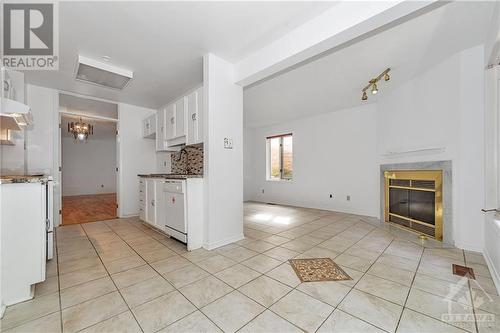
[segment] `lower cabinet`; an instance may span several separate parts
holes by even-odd
[[[156,206],[155,197],[156,190],[155,187],[155,180],[153,179],[146,179],[146,222],[152,225],[155,225],[156,221],[156,213],[155,204]]]
[[[170,189],[168,185],[179,182],[171,179],[139,177],[139,216],[141,220],[175,238],[181,239],[171,232],[174,230],[178,230],[184,234],[183,242],[186,241],[188,252],[202,247],[203,241],[203,209],[204,205],[203,196],[203,178],[190,178],[182,181],[182,190],[178,193]],[[183,229],[176,226],[181,223],[187,228]]]
[[[163,187],[164,179],[146,178],[139,178],[139,218],[143,221],[159,229],[164,230],[165,224],[165,206],[164,201],[165,195],[163,191]]]
[[[146,221],[146,181],[144,178],[140,178],[139,181],[139,216],[140,220],[145,221]]]
[[[165,198],[165,194],[163,189],[163,185],[166,181],[162,179],[160,180],[155,180],[155,221],[154,226],[159,229],[163,230],[165,229],[166,211]]]

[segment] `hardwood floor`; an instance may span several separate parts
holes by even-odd
[[[107,220],[116,218],[116,193],[109,193],[105,194],[86,195],[70,196],[63,196],[62,201],[62,224],[65,225],[75,224],[98,221]]]

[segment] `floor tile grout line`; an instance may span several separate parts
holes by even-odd
[[[131,313],[142,332],[144,332],[135,315],[123,296],[120,290],[113,279],[112,279],[111,275],[105,265],[94,244],[89,240],[90,244],[91,243],[99,258],[110,279],[114,285],[116,289],[123,301],[126,305],[128,309]],[[86,235],[88,239],[88,234],[85,228],[81,227]],[[94,325],[114,317],[117,315],[115,315],[111,317],[94,324]],[[107,225],[105,222],[104,223]],[[89,327],[91,326],[86,326]]]
[[[333,312],[337,309],[357,318],[373,326],[381,329],[385,331],[387,331],[369,322],[351,314],[350,313],[339,308],[339,306],[348,296],[355,287],[360,280],[366,275],[368,271],[375,263],[390,245],[394,242],[394,238],[384,249],[379,255],[361,276],[358,280],[358,281],[354,283],[350,289],[338,303],[335,307],[331,314],[327,317],[319,327],[318,329],[322,326]],[[346,253],[350,248],[354,246],[370,234],[378,228],[375,228],[349,247],[339,254],[339,256],[342,254]],[[373,296],[378,297],[378,296],[373,295]]]
[[[474,304],[474,300],[472,292],[471,282],[469,278],[467,280],[471,302],[472,311],[474,319],[475,328],[475,332],[477,333],[479,332],[479,328],[478,326],[476,313]],[[464,266],[467,266],[467,260],[464,249],[462,250],[464,262]]]
[[[404,311],[407,307],[406,306],[410,293],[411,293],[414,282],[417,275],[418,270],[420,266],[425,249],[426,248],[422,247],[422,251],[419,257],[419,260],[412,279],[407,296],[406,297],[403,307],[403,309],[398,319],[398,321],[395,330],[396,331],[398,330],[402,316]]]
[[[55,253],[56,267],[57,271],[58,291],[59,306],[60,326],[60,332],[62,333],[64,332],[63,327],[62,308],[61,291],[60,276],[59,271],[60,273],[59,266],[59,260],[58,245],[59,247],[57,236],[57,228],[54,228],[52,237],[54,237],[53,240],[55,245],[55,249],[53,250]]]
[[[135,253],[145,261],[147,265],[151,268],[158,274],[178,292],[190,303],[193,305],[196,310],[191,312],[169,324],[164,327],[159,328],[158,331],[163,329],[169,326],[174,324],[197,311],[203,312],[193,303],[174,285],[169,281],[159,272],[146,260],[127,242],[119,235],[117,234]],[[154,298],[142,304],[145,304],[159,298],[164,296],[170,293],[169,291],[168,293]],[[142,327],[137,320],[131,308],[130,309],[142,331]],[[216,327],[221,328],[217,324],[208,318]],[[187,286],[191,284],[199,281],[203,279],[203,278],[186,285]],[[124,300],[128,307],[129,306],[125,299]],[[208,271],[207,273],[211,275]],[[155,230],[151,229],[152,230],[156,232]],[[168,246],[164,245],[165,246],[168,248]],[[189,259],[185,258],[186,259],[189,261]],[[199,268],[204,270],[201,267]],[[194,264],[193,262],[190,263]]]
[[[356,244],[362,239],[368,235],[372,232],[378,229],[376,226],[375,229],[371,230],[371,232],[369,232],[363,237],[359,240],[350,246],[342,252],[339,253],[339,255],[346,252],[347,250]],[[336,234],[336,235],[340,234],[345,231],[356,225],[358,223],[356,223],[352,225],[343,230]],[[130,247],[131,247],[129,243],[122,238],[113,230],[112,231],[116,234]],[[383,253],[385,253],[385,249],[375,260],[370,267],[378,260]],[[259,277],[268,273],[272,270],[277,267],[277,266],[263,274],[259,272]],[[323,226],[316,229],[311,229],[311,232],[309,233],[312,233],[320,229],[325,226]],[[218,272],[211,274],[213,273],[208,272],[208,274],[216,278],[218,277],[214,275]],[[315,220],[304,223],[300,225],[302,226],[307,225],[307,224],[312,222],[315,221]],[[130,223],[132,226],[142,232],[143,232],[142,230],[131,223]],[[263,240],[259,238],[256,238],[252,240],[253,242],[261,240]],[[310,234],[305,234],[295,238],[295,239],[309,235]],[[199,267],[197,263],[187,259],[188,260],[193,264]],[[167,244],[160,242],[163,245],[172,250]],[[283,237],[275,233],[268,233],[271,235],[278,235],[279,237]],[[182,256],[182,254],[173,250],[177,255]],[[258,253],[256,255],[260,254],[264,254],[265,250],[264,252],[255,251]],[[368,270],[363,273],[362,277],[368,273]],[[398,239],[400,238],[396,236],[398,235],[395,235],[393,240],[394,242],[394,239]],[[278,245],[272,244],[276,246],[272,247],[274,248],[278,247],[283,244]],[[149,262],[147,260],[146,263],[150,266],[151,266]],[[242,261],[239,261],[241,262],[236,262],[236,264],[241,264]],[[247,248],[243,245],[237,245],[245,248]],[[306,252],[308,251],[303,251],[305,252],[300,252],[301,255]],[[282,263],[279,264],[282,265],[284,261],[278,260]],[[230,266],[225,268],[223,269],[226,269],[234,266]],[[322,240],[319,244],[325,241],[327,240]],[[367,223],[369,222],[363,221],[359,221],[362,222]],[[273,279],[272,277],[265,275],[268,277],[272,279]],[[322,217],[318,217],[316,220],[317,220],[321,218]],[[318,246],[318,244],[317,244],[312,247],[314,247]],[[146,233],[145,233],[146,235],[150,236],[152,236]],[[414,278],[415,278],[416,272],[415,270]],[[351,287],[351,290],[355,288],[353,287],[355,286]],[[62,307],[60,307],[60,311],[62,311]],[[90,240],[87,236],[86,238],[90,241]],[[469,287],[469,291],[471,291],[470,288],[470,284]],[[400,239],[407,241],[403,238]],[[99,253],[98,254],[98,255],[101,260]],[[203,270],[203,268],[201,267],[199,268]],[[135,249],[131,248],[136,252]],[[293,239],[289,241],[293,241],[294,239]],[[223,255],[224,254],[218,253],[219,254]],[[58,275],[58,280],[59,278],[59,273]],[[164,279],[163,275],[159,274],[163,277]],[[243,260],[244,261],[249,259],[247,259]],[[109,273],[108,271],[108,275],[110,275]],[[333,235],[331,238],[334,237]],[[158,239],[155,240],[159,241]],[[312,297],[315,299],[317,298]],[[279,300],[275,301],[278,302]],[[278,232],[279,233],[283,231]],[[266,250],[267,251],[271,249]],[[239,289],[241,287],[240,285]],[[174,289],[176,289],[175,286]],[[298,290],[299,292],[301,291],[299,290]],[[318,300],[318,301],[322,302],[319,300]],[[313,237],[315,236],[310,236]],[[294,289],[297,287],[293,288]],[[336,306],[335,309],[337,308]],[[110,229],[112,229],[111,227]],[[251,248],[250,250],[252,250]],[[278,282],[280,282],[279,280]],[[273,304],[275,304],[274,302]],[[391,242],[392,244],[392,241]],[[93,246],[93,243],[92,244]],[[421,258],[420,259],[421,261]],[[102,263],[102,260],[101,261]],[[417,269],[418,271],[418,268]],[[406,302],[405,303],[406,305]],[[333,311],[332,312],[333,314]]]

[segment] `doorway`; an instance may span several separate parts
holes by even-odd
[[[67,225],[115,219],[117,215],[117,142],[116,138],[117,128],[117,105],[70,95],[60,94],[60,151],[61,209],[62,225]]]

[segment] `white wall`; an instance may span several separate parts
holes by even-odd
[[[379,216],[379,171],[376,152],[376,128],[377,112],[375,103],[337,111],[263,128],[245,129],[246,148],[245,157],[245,190],[247,199],[353,213],[372,216]],[[266,136],[293,132],[293,180],[289,182],[266,181]],[[352,198],[347,202],[347,194]],[[333,193],[333,198],[328,197]]]
[[[142,120],[156,111],[151,109],[120,103],[118,107],[119,126],[118,145],[119,167],[118,198],[119,205],[118,212],[120,217],[138,215],[139,209],[139,198],[138,179],[137,174],[146,173],[154,173],[156,169],[155,140],[142,139]]]
[[[33,85],[27,85],[27,103],[31,108],[33,116],[33,125],[30,126],[26,134],[27,164],[27,171],[30,173],[43,173],[53,175],[54,164],[54,160],[57,156],[57,152],[54,152],[55,142],[54,143],[55,131],[58,131],[58,94],[56,90]]]
[[[397,76],[391,80],[391,86],[381,91],[376,104],[348,110],[343,110],[269,127],[247,130],[245,134],[245,146],[245,199],[288,204],[379,216],[380,199],[379,164],[448,160],[452,160],[453,184],[453,236],[456,246],[470,250],[482,251],[484,244],[484,219],[481,213],[484,203],[484,179],[476,176],[484,173],[484,47],[480,45],[455,54],[407,82],[397,84]],[[265,181],[265,136],[287,132],[294,132],[294,179],[292,183]],[[415,153],[403,153],[408,151],[438,147],[439,150]],[[351,202],[346,202],[345,196],[351,194]],[[327,198],[330,193],[334,194],[334,200]]]
[[[25,173],[25,149],[24,151],[25,136],[24,131],[11,131],[11,140],[14,144],[13,146],[7,145],[0,145],[0,174],[5,175],[20,175]]]
[[[67,119],[63,119],[62,126],[62,196],[83,195],[105,193],[115,193],[116,191],[116,124],[112,122],[92,122],[94,129],[94,134],[90,136],[86,142],[76,142],[71,134],[67,132]]]
[[[456,246],[471,250],[481,251],[483,246],[483,218],[481,213],[484,203],[484,181],[478,175],[483,173],[484,94],[484,61],[483,46],[477,46],[454,55],[413,79],[389,91],[383,91],[378,102],[378,136],[377,149],[380,157],[379,164],[445,160],[452,160],[453,196],[453,235]],[[388,155],[387,152],[402,152],[426,148],[444,148],[442,151]]]
[[[204,98],[204,142],[205,156],[204,160],[205,188],[205,247],[212,249],[243,238],[243,94],[242,87],[234,83],[234,72],[233,65],[211,54],[204,56],[203,94]],[[233,140],[233,149],[224,149],[224,138],[229,138]]]

